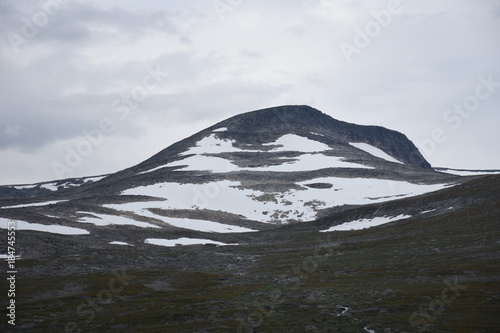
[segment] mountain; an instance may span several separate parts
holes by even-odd
[[[456,331],[460,325],[469,325],[470,331],[491,332],[500,327],[497,317],[488,315],[498,311],[499,199],[500,176],[478,173],[473,176],[450,175],[451,169],[433,169],[406,135],[385,128],[344,123],[308,106],[283,106],[240,114],[216,124],[170,146],[140,164],[110,175],[0,187],[0,228],[6,229],[10,222],[16,223],[16,262],[23,276],[18,289],[20,327],[31,332],[59,331],[190,332],[355,332]],[[456,284],[453,302],[445,303],[440,297],[452,282]],[[428,310],[436,296],[443,306]]]
[[[277,224],[310,221],[322,215],[323,211],[338,207],[385,201],[441,189],[455,182],[457,177],[435,172],[409,139],[402,134],[382,127],[354,125],[336,120],[317,110],[307,106],[284,106],[246,113],[227,119],[169,147],[136,166],[105,177],[67,180],[28,186],[14,186],[0,188],[6,206],[27,205],[23,197],[46,201],[70,200],[54,203],[67,214],[56,218],[70,217],[68,222],[97,221],[105,214],[137,221],[149,221],[158,227],[171,226],[192,229],[187,226],[190,222],[179,218],[205,220],[206,228],[223,228],[220,223],[227,224],[225,231],[267,229],[269,223]],[[85,202],[85,207],[78,208],[79,202]]]
[[[344,152],[351,153],[348,145],[353,142],[369,144],[381,150],[394,159],[402,163],[429,170],[432,168],[409,139],[400,133],[376,126],[362,126],[339,121],[317,110],[307,106],[284,106],[255,111],[232,117],[204,130],[181,142],[168,148],[139,165],[139,169],[169,162],[172,156],[178,153],[184,153],[188,149],[193,147],[195,143],[215,133],[217,138],[226,141],[231,141],[238,150],[233,151],[249,151],[260,152],[272,150],[262,145],[270,145],[283,136],[288,135],[298,136],[329,145],[329,148],[340,149]],[[306,146],[307,141],[303,141]],[[284,147],[280,151],[285,151]]]
[[[96,235],[103,234],[95,228],[111,225],[138,227],[144,229],[185,230],[218,233],[251,232],[268,229],[284,224],[311,221],[328,214],[355,206],[388,201],[422,194],[442,189],[462,181],[460,177],[434,171],[411,141],[401,133],[375,126],[363,126],[341,122],[309,106],[283,106],[240,114],[216,124],[168,147],[140,164],[114,174],[96,177],[63,180],[38,184],[1,187],[0,193],[3,197],[0,217],[19,219],[25,223],[43,223],[60,225]]]

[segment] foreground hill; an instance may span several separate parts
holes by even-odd
[[[457,186],[421,196],[348,209],[309,223],[293,224],[255,233],[210,235],[222,243],[241,243],[237,246],[202,245],[166,247],[140,243],[135,246],[95,244],[90,251],[80,249],[76,237],[33,232],[19,232],[19,248],[24,249],[41,244],[50,248],[44,258],[18,260],[18,270],[23,275],[18,280],[17,306],[20,315],[17,329],[33,332],[61,331],[104,332],[116,330],[128,332],[368,332],[494,332],[499,330],[500,278],[498,264],[500,253],[500,200],[499,196],[500,176],[486,176]],[[364,230],[320,232],[342,222],[380,215],[401,215],[414,215],[404,220]],[[172,237],[194,237],[193,233],[172,230]],[[134,236],[122,231],[125,240],[133,244]],[[118,234],[101,230],[110,241]],[[11,332],[2,321],[5,331]],[[1,288],[8,288],[4,280]]]

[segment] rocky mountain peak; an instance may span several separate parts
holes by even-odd
[[[415,145],[404,135],[398,132],[378,126],[366,126],[353,124],[337,120],[318,110],[306,105],[286,105],[248,112],[234,116],[218,123],[198,133],[167,148],[139,166],[159,164],[171,160],[172,156],[187,150],[205,137],[213,135],[223,140],[231,140],[235,146],[240,147],[265,144],[274,142],[285,135],[292,134],[323,143],[333,147],[344,149],[352,143],[362,143],[370,145],[382,151],[393,158],[409,166],[431,171],[431,166],[420,153]]]

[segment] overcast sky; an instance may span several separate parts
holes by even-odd
[[[336,0],[187,0],[181,1],[133,0],[59,0],[33,1],[1,0],[0,8],[0,184],[22,184],[49,180],[111,173],[135,165],[173,143],[228,117],[244,112],[283,104],[308,104],[340,120],[361,124],[379,125],[402,132],[415,142],[432,165],[459,168],[500,169],[500,109],[500,2],[496,0],[400,0],[374,0],[358,1]]]

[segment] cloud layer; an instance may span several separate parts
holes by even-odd
[[[0,158],[1,162],[0,184],[23,183],[114,172],[138,163],[171,144],[218,121],[239,113],[282,104],[309,104],[338,119],[363,124],[376,124],[403,132],[418,145],[432,165],[461,168],[500,169],[500,157],[497,153],[500,94],[500,44],[496,41],[500,27],[500,6],[496,0],[466,1],[328,1],[324,0],[234,1],[225,0],[177,2],[154,1],[90,1],[68,0],[24,1],[5,0],[0,3],[0,102]],[[86,154],[66,170],[54,166],[67,165],[68,153],[79,149]],[[479,85],[487,98],[474,98]]]

